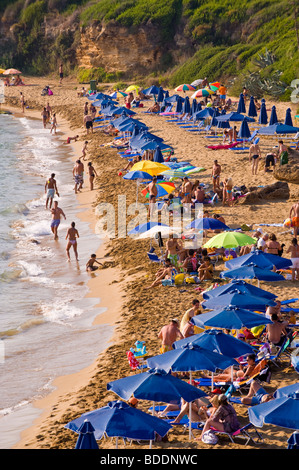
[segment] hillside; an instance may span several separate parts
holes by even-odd
[[[290,90],[285,93],[285,88],[294,79],[299,77],[299,43],[296,27],[296,0],[175,0],[100,0],[96,1],[78,0],[2,0],[0,7],[0,35],[1,39],[0,62],[1,67],[15,66],[28,73],[42,75],[57,71],[59,62],[63,62],[67,73],[77,73],[83,82],[95,78],[100,81],[135,80],[145,80],[148,76],[151,82],[168,84],[172,86],[206,76],[211,80],[222,79],[233,85],[232,78],[236,78],[235,87],[241,86],[241,82],[254,87],[266,86],[277,96],[288,97]],[[274,77],[278,87],[267,81]]]

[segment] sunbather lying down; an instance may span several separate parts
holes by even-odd
[[[102,129],[102,130],[105,134],[114,135],[118,135],[119,131],[111,124],[109,125],[105,128]]]
[[[274,393],[267,393],[265,389],[255,380],[254,379],[250,385],[249,391],[247,395],[241,398],[241,402],[244,404],[249,405],[254,405],[267,402],[274,399]]]
[[[174,424],[178,424],[185,415],[186,415],[190,418],[192,422],[200,422],[206,420],[208,416],[206,410],[206,403],[205,403],[199,399],[196,400],[192,402],[191,407],[191,417],[190,414],[190,408],[189,403],[182,399],[181,402],[182,400],[181,410],[177,417],[171,422]]]
[[[162,285],[162,280],[167,279],[171,279],[172,273],[172,271],[174,267],[170,262],[171,261],[167,260],[165,262],[165,267],[160,268],[157,272],[155,277],[156,277],[155,281],[150,285],[151,286],[145,287],[145,289],[148,289]]]
[[[215,382],[218,381],[229,382],[233,377],[233,380],[240,379],[244,379],[244,381],[247,377],[248,379],[252,376],[256,366],[255,362],[256,358],[255,354],[251,354],[247,356],[247,367],[244,369],[240,364],[240,369],[237,371],[232,371],[232,368],[230,367],[224,370],[223,373],[215,375],[213,378]]]

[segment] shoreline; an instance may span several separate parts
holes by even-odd
[[[40,399],[33,400],[30,404],[35,408],[41,410],[41,414],[32,423],[28,428],[21,431],[19,441],[11,448],[16,449],[21,449],[29,446],[27,442],[33,439],[38,435],[40,427],[57,402],[63,397],[76,392],[87,383],[95,370],[98,361],[101,355],[105,354],[105,350],[98,354],[93,363],[83,369],[72,374],[58,376],[51,383],[51,388],[55,388],[44,397]],[[112,307],[111,300],[117,289],[113,283],[119,276],[117,269],[111,267],[102,272],[99,269],[94,276],[91,276],[87,283],[88,292],[83,298],[100,298],[100,302],[93,307],[106,308],[105,312],[98,314],[94,320],[93,325],[109,324],[114,327],[116,322],[119,318],[122,304],[121,300],[113,305],[113,312],[111,312]],[[91,230],[94,230],[96,219],[92,206],[96,193],[96,189],[92,192],[88,190],[76,195],[76,204],[79,211],[78,216],[79,219],[88,223]],[[67,136],[74,132],[80,134],[81,128],[74,131],[70,129],[70,123],[62,117],[58,115],[59,130],[57,134],[63,146],[62,140],[66,140]],[[16,118],[27,117],[31,119],[40,119],[38,111],[32,110],[27,110],[24,114],[14,107],[5,105],[2,110],[10,111]],[[82,142],[79,140],[70,144],[72,161],[75,161],[79,156],[82,145]],[[104,258],[106,251],[106,246],[99,238],[99,246],[96,251],[97,257]],[[115,331],[107,343],[110,344],[115,336]],[[122,289],[118,289],[117,298],[121,299],[121,290]],[[101,293],[97,293],[97,290],[100,285]],[[88,204],[88,209],[84,208]]]
[[[107,391],[106,384],[111,381],[129,375],[131,371],[125,353],[137,340],[145,340],[149,356],[158,354],[160,343],[157,337],[160,328],[174,317],[180,318],[189,307],[191,300],[195,297],[201,298],[201,294],[191,285],[187,285],[182,289],[172,288],[143,289],[154,277],[158,266],[149,263],[146,254],[149,244],[146,240],[135,241],[128,238],[117,239],[105,244],[105,256],[113,260],[119,274],[113,281],[113,292],[116,287],[121,287],[120,292],[115,301],[120,301],[124,291],[126,300],[121,302],[121,320],[116,322],[114,341],[94,363],[95,367],[86,368],[86,382],[82,379],[82,388],[72,387],[72,377],[63,396],[58,393],[52,395],[55,403],[45,413],[42,420],[37,420],[34,428],[28,429],[28,433],[21,442],[26,448],[59,449],[73,448],[77,438],[76,434],[64,429],[64,425],[83,413],[106,405],[107,401],[119,399],[114,393]],[[181,162],[187,160],[197,166],[201,166],[209,170],[215,157],[222,163],[222,177],[232,175],[235,184],[266,185],[274,182],[273,174],[264,174],[261,169],[256,177],[252,177],[248,160],[248,154],[223,151],[214,152],[205,149],[206,139],[190,134],[174,125],[167,124],[162,117],[146,114],[141,110],[138,116],[149,127],[150,131],[162,137],[175,148],[175,154]],[[108,138],[99,132],[94,134],[91,140],[92,151],[90,153],[98,171],[98,165],[101,171],[101,186],[93,192],[98,201],[104,200],[117,206],[117,195],[126,194],[129,204],[136,200],[136,185],[117,176],[125,162],[117,155],[117,150],[106,146]],[[235,207],[216,207],[217,211],[223,214],[227,224],[249,222],[257,226],[263,223],[270,224],[281,222],[292,201],[299,198],[298,186],[290,184],[291,197],[286,200],[281,199],[259,204],[239,204]],[[265,441],[261,444],[248,444],[247,448],[274,449],[285,448],[288,432],[278,427],[264,426],[262,433]],[[169,442],[156,444],[156,448],[179,449],[207,449],[206,445],[197,441],[189,441],[187,433],[183,434],[177,426],[169,434]],[[296,372],[284,364],[283,368],[276,370],[266,391],[273,391],[278,387],[297,381]],[[281,300],[297,297],[297,285],[288,281],[270,284],[264,282],[262,287],[278,295]],[[72,132],[79,120],[79,112],[82,101],[77,100],[78,107],[74,106],[75,91],[63,89],[63,99],[67,100],[63,110],[69,109]],[[227,439],[221,437],[216,449],[244,449],[244,443],[240,441],[233,444]],[[242,425],[248,422],[247,409],[236,404],[236,409]],[[91,204],[85,206],[82,199],[82,217],[90,219]],[[101,449],[110,449],[114,447],[114,443],[107,439],[100,442]],[[210,176],[207,171],[195,177],[209,184]],[[270,139],[262,144],[263,153],[276,143]],[[142,401],[139,408],[147,412],[151,403]],[[283,237],[281,229],[272,227],[268,229]],[[220,262],[216,270],[219,278],[219,271],[224,270],[224,263]],[[133,445],[129,447],[143,449],[149,445]],[[287,105],[280,105],[280,114]],[[79,200],[85,197],[83,193],[77,196]],[[91,279],[95,289],[97,279]],[[286,243],[292,235],[285,235]],[[105,278],[108,267],[102,274]],[[78,116],[73,112],[76,107]]]

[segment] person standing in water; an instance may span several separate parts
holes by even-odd
[[[72,246],[73,248],[76,259],[76,261],[78,261],[77,244],[77,238],[79,238],[79,234],[77,229],[75,227],[75,222],[71,222],[71,227],[67,230],[66,239],[68,239],[66,249],[68,260],[69,262],[70,260],[70,255],[69,251]]]
[[[56,240],[58,239],[58,235],[57,233],[59,225],[60,225],[61,217],[62,215],[66,221],[66,217],[62,209],[58,207],[58,202],[56,201],[54,201],[54,206],[51,210],[52,216],[51,228],[52,232],[54,235],[54,240]]]
[[[25,100],[24,96],[22,92],[20,92],[20,102],[22,110],[23,114],[25,110]]]
[[[50,178],[46,181],[45,188],[45,193],[47,193],[46,206],[46,210],[48,207],[48,203],[50,208],[51,210],[53,199],[56,191],[57,196],[59,197],[58,189],[57,188],[57,184],[55,179],[55,175],[56,174],[52,173]]]

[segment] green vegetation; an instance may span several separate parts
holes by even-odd
[[[222,80],[229,84],[234,80],[234,88],[237,92],[243,84],[253,82],[261,88],[274,79],[289,86],[293,79],[299,77],[299,39],[296,35],[295,10],[296,0],[40,0],[0,0],[0,15],[14,33],[5,40],[5,45],[0,52],[0,66],[11,66],[12,63],[30,73],[41,74],[56,70],[58,61],[64,61],[66,73],[76,71],[75,51],[78,43],[80,27],[85,27],[93,23],[110,23],[128,28],[129,32],[133,33],[139,28],[151,27],[151,35],[155,31],[155,44],[159,43],[162,57],[159,70],[154,70],[150,76],[155,77],[156,81],[174,86],[207,76],[209,80]],[[89,69],[78,69],[78,77],[81,83],[94,79],[99,82],[118,81],[124,77],[122,73],[110,73],[101,67]],[[67,28],[53,41],[48,41],[45,37],[45,18],[50,20],[61,15],[61,22],[72,16],[72,28]],[[273,55],[273,62],[261,66],[257,61],[268,49]],[[176,34],[184,39],[184,44],[181,48],[181,61],[177,50],[178,46],[174,39]],[[289,96],[289,91],[284,88],[280,98],[285,99]]]

